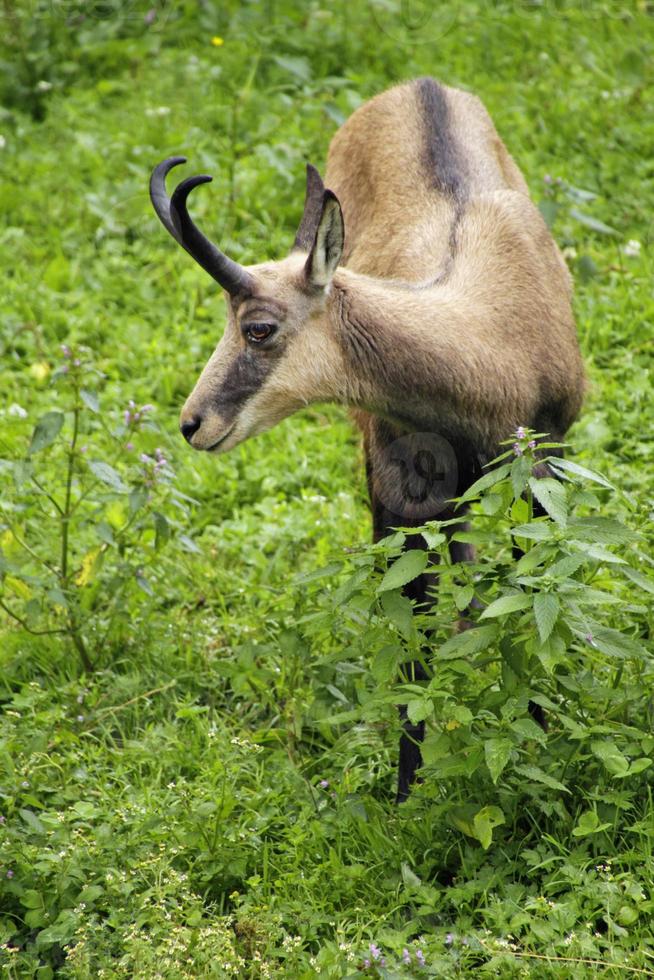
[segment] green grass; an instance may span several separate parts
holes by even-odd
[[[397,734],[392,687],[378,660],[391,628],[366,619],[372,593],[349,588],[339,564],[357,560],[370,531],[361,450],[344,410],[311,408],[225,457],[209,458],[186,449],[176,429],[179,409],[222,331],[225,309],[218,290],[162,230],[146,197],[150,167],[168,154],[184,152],[193,170],[215,175],[194,206],[200,224],[244,263],[287,254],[301,213],[305,159],[322,168],[332,131],[360,102],[400,79],[427,74],[478,93],[548,216],[576,280],[575,311],[590,383],[584,413],[570,434],[577,462],[605,474],[620,491],[595,498],[602,516],[622,519],[642,536],[618,553],[645,569],[651,546],[654,163],[654,23],[650,3],[446,3],[413,27],[394,0],[320,6],[280,2],[155,5],[151,24],[147,4],[18,3],[0,13],[0,255],[2,287],[1,599],[35,630],[64,622],[56,594],[22,554],[15,532],[57,562],[61,522],[22,468],[35,424],[45,412],[66,412],[59,441],[30,457],[47,490],[62,500],[73,421],[60,344],[87,348],[82,386],[99,397],[99,413],[83,404],[81,441],[133,486],[144,486],[137,456],[163,447],[169,477],[134,505],[102,479],[76,513],[70,549],[79,600],[80,630],[95,670],[84,674],[69,633],[35,635],[0,613],[0,968],[10,977],[496,976],[509,977],[654,976],[654,815],[651,768],[624,777],[591,754],[559,758],[565,727],[555,711],[545,746],[532,737],[527,750],[565,789],[519,781],[510,766],[497,784],[464,774],[446,780],[433,772],[400,810],[392,805]],[[577,730],[619,739],[625,757],[652,755],[651,595],[618,586],[609,557],[592,571],[593,584],[618,600],[602,608],[602,621],[650,652],[643,660],[593,653],[574,675]],[[506,818],[485,850],[450,807],[501,806]],[[155,406],[128,452],[122,415],[130,400]],[[383,948],[387,966],[363,969],[371,941]],[[574,835],[588,809],[598,813],[600,830]],[[133,516],[124,545],[107,544]],[[311,574],[336,561],[334,575],[312,579]],[[82,461],[72,494],[86,487]],[[375,702],[377,680],[387,702]]]

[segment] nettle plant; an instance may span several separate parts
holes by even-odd
[[[191,500],[175,488],[173,469],[160,448],[148,448],[157,436],[150,405],[138,406],[131,400],[123,412],[101,412],[97,395],[91,388],[102,383],[102,375],[93,365],[88,349],[62,346],[63,362],[52,374],[60,407],[45,412],[35,424],[29,437],[18,436],[0,460],[5,487],[0,505],[0,610],[31,635],[60,637],[72,643],[86,672],[98,665],[107,646],[128,626],[137,601],[155,595],[151,580],[162,572],[162,549],[173,536],[191,551],[195,545],[181,533]]]
[[[654,583],[651,558],[645,552],[642,535],[615,518],[601,515],[606,498],[616,494],[630,511],[630,502],[600,475],[560,455],[561,446],[521,428],[489,470],[459,501],[475,510],[475,530],[469,529],[464,511],[451,522],[432,521],[420,529],[399,528],[396,533],[349,556],[339,567],[346,575],[336,588],[325,587],[319,571],[298,578],[310,606],[319,588],[324,612],[307,616],[304,628],[315,642],[333,643],[334,612],[339,611],[341,640],[363,657],[372,655],[370,674],[337,664],[314,708],[315,723],[328,735],[329,726],[364,721],[376,725],[393,723],[392,705],[406,703],[410,721],[428,723],[423,749],[423,782],[416,799],[428,796],[432,805],[441,803],[450,824],[488,848],[496,826],[524,818],[517,801],[528,799],[532,810],[567,820],[575,837],[597,834],[611,826],[621,802],[606,790],[606,781],[648,779],[653,745],[650,695],[654,669],[646,644]],[[438,607],[424,615],[402,593],[402,588],[437,561]],[[452,562],[446,541],[450,533],[456,541],[479,546],[473,561]],[[423,663],[427,680],[411,679],[406,666],[417,660]],[[428,549],[405,549],[408,537],[421,533]],[[546,515],[534,516],[534,500],[540,504]],[[323,572],[331,579],[339,565],[333,564]]]

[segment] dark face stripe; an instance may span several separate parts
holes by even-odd
[[[457,201],[463,201],[466,196],[468,177],[466,163],[452,131],[446,92],[433,78],[422,78],[416,83],[419,102],[423,118],[425,147],[424,158],[430,184],[441,193],[450,197]]]
[[[248,399],[258,392],[273,369],[278,358],[273,351],[255,351],[247,348],[238,354],[231,364],[219,390],[214,397],[213,403],[227,426],[234,420]]]

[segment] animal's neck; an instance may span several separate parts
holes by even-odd
[[[371,279],[340,268],[332,285],[329,303],[331,319],[342,352],[345,372],[343,385],[346,403],[389,419],[408,429],[439,429],[444,432],[459,428],[463,404],[468,420],[474,411],[474,395],[470,398],[470,373],[461,343],[454,344],[456,311],[445,294],[439,298],[438,291]]]

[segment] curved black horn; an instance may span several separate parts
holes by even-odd
[[[217,282],[231,294],[251,292],[253,283],[250,275],[242,266],[230,259],[201,233],[190,217],[186,204],[188,196],[192,189],[200,184],[212,181],[212,176],[202,175],[187,178],[178,185],[170,199],[167,194],[165,184],[166,176],[173,167],[186,162],[186,157],[177,156],[166,159],[154,168],[150,181],[150,197],[156,213],[164,226],[175,239]]]

